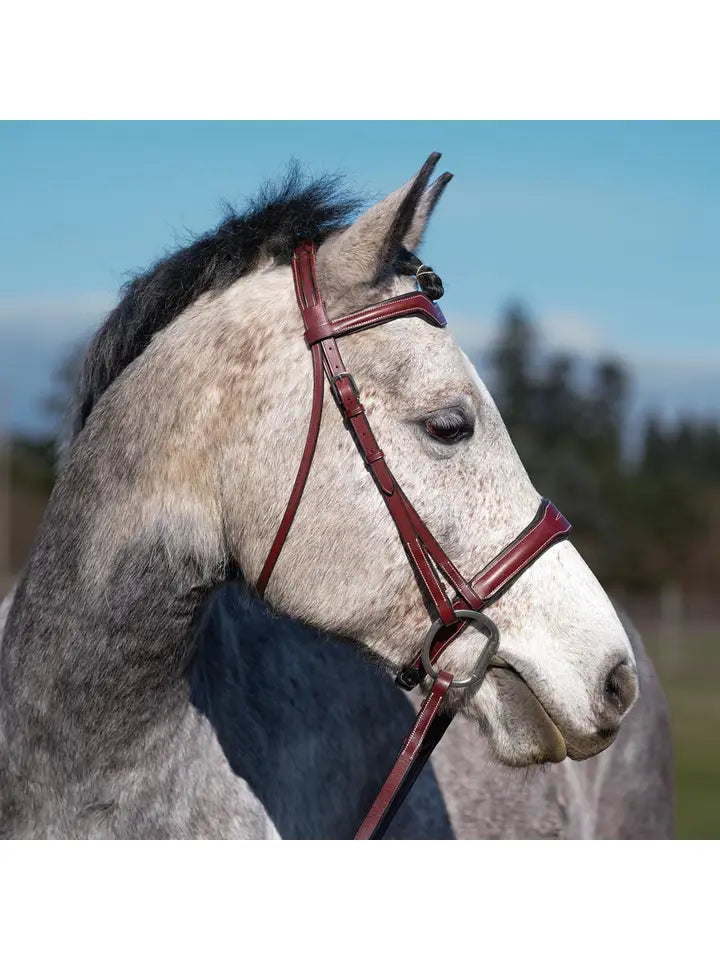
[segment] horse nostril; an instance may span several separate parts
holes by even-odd
[[[606,678],[604,686],[604,694],[605,706],[609,707],[617,713],[618,718],[625,714],[634,702],[638,691],[637,675],[633,666],[624,659],[612,669]]]
[[[605,693],[606,699],[616,703],[619,702],[621,693],[620,684],[616,675],[615,669],[607,678],[605,684]]]

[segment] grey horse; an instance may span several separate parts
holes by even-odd
[[[303,186],[293,180],[134,280],[91,344],[77,393],[72,437],[29,562],[0,616],[0,835],[7,837],[351,838],[412,722],[413,705],[387,675],[412,657],[430,621],[396,535],[338,417],[326,411],[311,478],[264,605],[252,590],[293,481],[309,402],[308,357],[302,341],[287,260],[299,239],[316,240],[321,293],[334,315],[413,289],[403,265],[416,249],[449,174],[430,184],[435,154],[409,183],[352,221],[352,206],[324,180]],[[664,837],[672,834],[670,745],[664,699],[638,637],[622,620],[570,542],[554,546],[492,609],[503,640],[483,686],[449,702],[458,717],[390,830],[393,837]],[[489,395],[449,333],[412,318],[361,335],[347,350],[388,460],[430,527],[468,572],[477,570],[528,523],[539,502]],[[466,635],[440,664],[464,673],[477,656],[476,640]]]

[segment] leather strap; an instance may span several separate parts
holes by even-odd
[[[472,586],[479,599],[477,605],[469,604],[473,609],[481,610],[493,604],[537,558],[551,546],[568,537],[572,526],[549,500],[543,499],[534,518],[522,532],[472,579]],[[470,625],[468,620],[459,620],[439,632],[431,648],[430,658],[433,663],[441,654]],[[397,683],[405,689],[413,689],[426,675],[419,653],[413,662],[398,673]],[[461,609],[464,601],[457,599],[454,604],[455,609]]]
[[[323,366],[333,388],[333,395],[348,419],[365,461],[382,493],[388,498],[393,496],[396,485],[365,416],[353,379],[346,369],[334,338],[401,317],[419,314],[435,325],[443,327],[447,324],[441,309],[423,294],[417,292],[393,298],[335,321],[328,321],[316,282],[314,245],[305,243],[299,246],[293,258],[292,265],[297,299],[305,327],[305,338],[312,351],[313,365],[313,399],[306,444],[287,506],[257,582],[256,589],[263,596],[297,511],[312,463],[320,429],[323,400]],[[432,598],[443,622],[452,623],[455,619],[451,605],[435,572],[425,557],[420,540],[413,530],[406,506],[398,506],[394,502],[388,506],[415,567]],[[473,592],[451,564],[452,572],[449,577],[456,590]],[[416,525],[432,538],[415,513]],[[442,552],[433,539],[434,552]],[[362,421],[354,422],[361,415]]]
[[[392,819],[452,720],[452,714],[438,712],[453,679],[445,670],[440,672],[423,704],[410,736],[405,743],[384,785],[354,839],[382,839]],[[477,609],[491,605],[545,550],[569,534],[570,524],[549,501],[543,500],[534,519],[522,533],[490,562],[472,581],[481,601]],[[470,623],[466,620],[459,620],[441,630],[429,653],[433,663]],[[419,655],[413,664],[398,674],[398,683],[410,690],[424,678],[425,672]],[[462,609],[462,602],[459,598],[454,605],[455,609]],[[440,679],[450,677],[449,681],[440,685]]]
[[[330,321],[318,315],[311,324],[306,326],[305,338],[308,345],[328,337],[337,338],[402,317],[419,315],[428,322],[440,327],[446,327],[446,320],[440,308],[421,292],[414,292],[389,299],[334,321]]]
[[[422,704],[414,725],[400,752],[390,773],[355,836],[355,840],[381,839],[400,805],[412,786],[429,756],[449,725],[452,716],[438,714],[453,678],[448,672],[440,671],[429,693]]]
[[[312,350],[313,374],[313,395],[310,421],[305,446],[298,471],[286,509],[256,585],[259,595],[263,596],[269,580],[286,539],[295,516],[313,460],[321,423],[324,387],[323,366],[319,348],[313,345]]]
[[[297,248],[292,263],[296,295],[313,364],[313,391],[311,413],[305,445],[291,495],[257,583],[258,592],[263,595],[297,511],[313,459],[321,423],[325,376],[329,382],[332,395],[393,519],[424,596],[433,603],[441,624],[429,653],[431,664],[465,630],[469,621],[458,617],[456,610],[480,610],[494,602],[546,549],[570,533],[570,525],[551,503],[544,499],[532,523],[469,582],[463,577],[416,512],[388,466],[368,420],[355,380],[344,365],[336,339],[401,317],[418,316],[441,328],[447,324],[440,308],[420,292],[395,297],[331,322],[328,318],[317,286],[314,244],[304,243]],[[393,816],[453,718],[440,710],[454,678],[447,671],[439,671],[388,777],[355,839],[378,839],[383,836]],[[410,690],[424,678],[425,672],[419,656],[398,674],[398,683]],[[457,593],[451,600],[436,566]]]
[[[292,260],[298,303],[302,314],[308,342],[320,343],[326,374],[331,383],[333,395],[344,416],[345,421],[397,527],[399,535],[425,594],[429,596],[443,623],[448,625],[456,621],[451,602],[430,558],[435,560],[458,592],[469,605],[477,604],[480,600],[437,543],[410,504],[390,470],[369,423],[354,380],[343,362],[334,333],[335,329],[348,333],[417,312],[423,303],[422,315],[438,326],[444,326],[446,321],[439,309],[422,294],[416,293],[396,297],[337,321],[327,321],[315,278],[315,254],[313,244],[302,244]]]

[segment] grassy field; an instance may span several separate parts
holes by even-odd
[[[643,629],[643,636],[664,687],[669,702],[674,744],[676,798],[676,829],[678,839],[720,839],[720,624],[712,626],[686,626],[676,632]]]

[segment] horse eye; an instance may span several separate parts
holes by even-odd
[[[472,435],[474,426],[468,420],[464,412],[456,408],[431,415],[424,422],[424,427],[429,436],[443,443],[456,443]]]

